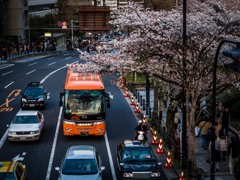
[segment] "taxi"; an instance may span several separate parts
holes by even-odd
[[[26,178],[26,166],[23,164],[18,162],[10,161],[0,161],[0,180],[25,180]]]

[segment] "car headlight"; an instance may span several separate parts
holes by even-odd
[[[8,131],[8,135],[16,135],[16,132],[12,131]]]
[[[31,131],[30,134],[39,134],[41,132],[38,130],[36,131]]]
[[[44,99],[43,98],[39,98],[38,101],[39,102],[44,101]]]
[[[24,98],[22,98],[22,102],[26,102],[28,101]]]
[[[123,177],[130,178],[128,177],[133,177],[133,173],[123,173]]]
[[[155,173],[151,173],[151,177],[160,177],[160,173],[158,172],[153,172]]]

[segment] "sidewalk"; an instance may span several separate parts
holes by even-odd
[[[201,170],[202,174],[201,180],[202,179],[206,180],[210,179],[210,171],[211,165],[206,160],[206,155],[207,151],[202,148],[201,142],[201,138],[199,137],[195,139],[195,150],[196,166]],[[226,164],[224,165],[223,163],[219,163],[219,171],[215,172],[214,174],[215,180],[235,180],[234,175],[229,174],[229,165],[228,158],[226,158]],[[169,180],[179,179],[179,176],[180,172],[176,172],[178,171],[173,168],[171,169],[167,169],[163,168],[165,173]],[[134,114],[137,119],[141,119],[142,115],[146,115],[146,111],[143,111],[141,105],[140,108],[141,115],[135,113],[134,112],[134,110],[135,106],[130,106]],[[162,155],[156,154],[156,155],[159,160],[163,164],[163,166],[166,161],[166,155]],[[154,105],[153,96],[153,92],[150,92],[150,106],[152,110],[153,108],[153,103]],[[234,130],[236,131],[233,127],[232,129],[233,131],[229,130],[228,141],[228,143],[232,141],[230,139],[234,134]],[[146,98],[145,91],[139,91],[142,96],[143,100],[144,99]],[[151,141],[153,135],[152,133],[148,133],[148,139]],[[151,145],[155,153],[158,147],[157,145]],[[125,98],[129,104],[131,99],[126,97],[126,98]],[[125,92],[122,88],[121,90],[124,96]],[[163,116],[166,116],[166,113],[164,113]],[[131,97],[132,93],[130,92],[129,92]],[[134,102],[137,102],[136,98]]]

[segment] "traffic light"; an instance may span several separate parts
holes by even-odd
[[[224,55],[231,58],[236,62],[240,62],[240,48],[238,49],[239,48],[234,48],[231,50],[227,50],[223,51],[223,55]]]

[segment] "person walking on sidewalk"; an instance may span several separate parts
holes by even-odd
[[[204,150],[208,150],[207,149],[209,142],[207,137],[209,129],[211,128],[212,124],[210,121],[210,117],[209,119],[208,117],[206,121],[201,121],[199,124],[199,128],[201,128],[201,134],[202,146]]]
[[[228,137],[228,131],[230,120],[230,113],[228,108],[225,108],[222,115],[222,129],[226,137],[227,135]]]
[[[225,165],[226,163],[227,147],[227,139],[223,132],[224,131],[220,131],[219,133],[219,137],[220,149],[222,157],[223,164]]]
[[[229,158],[229,166],[230,174],[233,174],[233,169],[235,164],[236,164],[238,158],[239,148],[238,150],[237,140],[235,136],[233,136],[232,138],[231,136],[231,141],[229,145],[228,146],[227,155]]]
[[[209,144],[209,149],[210,155],[211,155],[215,156],[213,157],[215,162],[216,171],[219,171],[219,164],[222,160],[221,152],[220,147],[220,143],[216,135],[215,137],[215,144],[214,151],[215,152],[211,153],[211,141]]]

